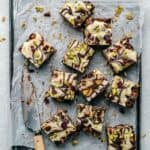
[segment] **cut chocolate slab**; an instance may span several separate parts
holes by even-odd
[[[76,127],[73,123],[69,116],[68,117],[67,111],[63,110],[59,110],[56,114],[52,116],[52,118],[48,120],[41,125],[42,130],[48,135],[50,140],[53,142],[63,144],[68,137],[68,136],[72,134],[76,131]]]
[[[55,51],[55,50],[49,43],[45,41],[43,37],[38,33],[32,33],[29,37],[26,42],[25,41],[21,47],[20,46],[20,51],[24,57],[30,61],[36,68],[38,68],[52,55]]]
[[[119,125],[112,127],[107,127],[106,132],[107,130],[107,134],[108,148],[106,149],[111,150],[134,150],[136,149],[136,145],[135,134],[133,128],[133,126],[124,124],[124,125],[122,124],[120,125]]]
[[[108,95],[109,100],[122,106],[127,107],[132,107],[137,99],[138,97],[138,92],[139,86],[138,84],[123,78],[119,76],[114,76],[111,86],[111,89]]]
[[[86,97],[87,101],[91,101],[94,98],[99,94],[103,92],[107,87],[109,85],[108,81],[104,76],[99,70],[96,69],[94,70],[83,77],[80,82],[79,86],[79,90],[83,95],[84,96]]]
[[[72,1],[67,1],[63,6],[60,12],[63,17],[71,24],[74,28],[81,27],[81,26],[90,15],[92,14],[94,7],[92,3],[87,1],[76,1],[72,2],[74,1],[70,2]]]
[[[133,64],[137,62],[137,56],[138,56],[136,51],[135,51],[133,47],[130,43],[130,38],[128,37],[126,37],[120,41],[117,42],[117,43],[105,50],[104,51],[104,55],[106,58],[108,62],[111,66],[114,72],[117,73],[121,72],[122,71],[127,68]]]
[[[73,73],[63,72],[58,70],[54,70],[53,72],[52,70],[51,85],[51,86],[48,92],[47,91],[47,96],[51,96],[53,98],[57,99],[58,101],[73,100],[74,100],[75,96],[75,91],[76,91],[75,89],[77,85],[77,74]]]
[[[83,42],[79,42],[75,40],[72,40],[69,44],[63,60],[63,63],[68,66],[82,73],[85,71],[88,65],[90,60],[94,53],[94,50],[90,47],[84,43]]]
[[[94,18],[91,18],[87,19],[87,20],[85,24],[84,37],[85,35],[85,41],[88,45],[107,46],[111,45],[112,41],[112,32],[111,19],[106,19]]]
[[[79,104],[77,107],[77,125],[78,129],[82,129],[87,132],[92,133],[90,134],[95,135],[95,133],[100,133],[102,130],[104,118],[105,113],[106,109],[103,107],[88,105],[83,104]]]

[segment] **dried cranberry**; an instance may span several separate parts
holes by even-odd
[[[35,39],[36,35],[37,34],[33,33],[29,36],[29,39]]]
[[[72,10],[69,6],[68,11],[68,12],[71,16],[72,14]]]
[[[43,48],[44,51],[47,51],[49,47],[48,45],[45,45]]]
[[[120,80],[120,82],[118,82],[117,86],[118,84],[118,88],[122,89],[123,88],[123,84]]]
[[[67,128],[68,120],[64,120],[61,125],[62,128],[65,129]]]
[[[111,43],[111,36],[106,34],[104,37],[104,39],[107,43]]]

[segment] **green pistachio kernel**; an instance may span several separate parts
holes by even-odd
[[[44,8],[40,6],[36,6],[35,8],[36,12],[41,13],[44,11]]]
[[[36,50],[34,53],[34,59],[36,60],[40,60],[42,58],[42,54],[40,50]]]
[[[38,60],[38,64],[41,65],[43,63],[42,60]]]
[[[72,18],[71,17],[69,21],[73,26],[75,24],[75,20]]]

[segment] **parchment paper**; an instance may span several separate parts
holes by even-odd
[[[72,119],[76,119],[75,118],[76,103],[86,103],[85,99],[81,95],[77,96],[76,100],[72,104],[60,103],[50,99],[50,103],[46,105],[43,101],[43,95],[48,88],[50,84],[50,80],[51,74],[52,69],[58,69],[70,72],[76,72],[71,69],[65,66],[61,63],[62,59],[69,41],[72,38],[79,40],[83,40],[83,35],[82,31],[74,29],[60,16],[59,12],[60,8],[64,2],[64,0],[44,0],[40,1],[34,0],[14,0],[14,34],[15,32],[14,43],[15,47],[13,56],[14,60],[13,65],[14,67],[13,76],[11,98],[12,122],[13,126],[13,145],[22,145],[26,146],[33,147],[33,133],[27,130],[23,123],[21,103],[20,102],[21,93],[20,86],[24,59],[18,50],[21,44],[26,40],[30,33],[34,32],[38,32],[42,34],[46,40],[50,42],[57,50],[57,51],[50,59],[47,63],[38,70],[34,69],[34,72],[31,73],[31,77],[33,82],[37,89],[37,94],[39,102],[40,114],[41,122],[47,119],[59,108],[63,108],[67,109]],[[124,10],[118,19],[118,21],[113,23],[113,43],[121,39],[125,35],[131,31],[133,36],[132,42],[133,46],[140,54],[141,50],[141,32],[142,20],[141,16],[140,7],[138,3],[128,1],[124,2],[112,1],[111,2],[107,1],[104,2],[100,0],[91,0],[95,6],[94,17],[106,18],[114,16],[114,11],[118,5],[123,6]],[[120,113],[120,109],[118,106],[111,103],[109,104],[103,96],[99,96],[91,103],[94,105],[99,105],[106,106],[107,109],[104,126],[107,124],[114,125],[122,123],[129,124],[133,125],[136,131],[137,119],[137,114],[136,105],[131,109],[125,109],[125,113]],[[94,149],[92,150],[106,149],[107,142],[102,142],[97,138],[86,134],[81,132],[81,133],[73,138],[78,139],[79,144],[73,147],[71,143],[72,138],[70,138],[64,145],[58,146],[49,141],[47,137],[45,136],[46,149],[57,150],[81,150],[85,148],[87,150]],[[100,69],[107,77],[111,81],[113,74],[112,70],[107,64],[105,59],[102,54],[102,48],[97,48],[95,53],[86,72],[88,72],[96,68]],[[139,64],[137,64],[128,69],[124,75],[129,79],[138,82],[139,78]],[[125,14],[128,12],[132,12],[135,18],[131,21],[127,21],[125,18]],[[45,8],[43,13],[38,13],[35,10],[35,6],[41,6]],[[50,17],[44,17],[44,13],[50,11],[51,15]],[[105,137],[105,129],[103,127],[102,137]],[[21,24],[25,23],[25,29],[21,28]],[[82,75],[80,73],[78,78],[80,79]],[[36,16],[37,21],[33,20]]]

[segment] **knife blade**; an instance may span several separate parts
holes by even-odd
[[[40,118],[38,108],[38,102],[36,94],[36,89],[31,80],[30,73],[28,71],[27,67],[24,67],[22,76],[21,89],[21,100],[23,116],[24,123],[26,127],[30,130],[35,133],[34,139],[35,149],[38,150],[44,150],[44,144],[43,139],[40,133]]]

